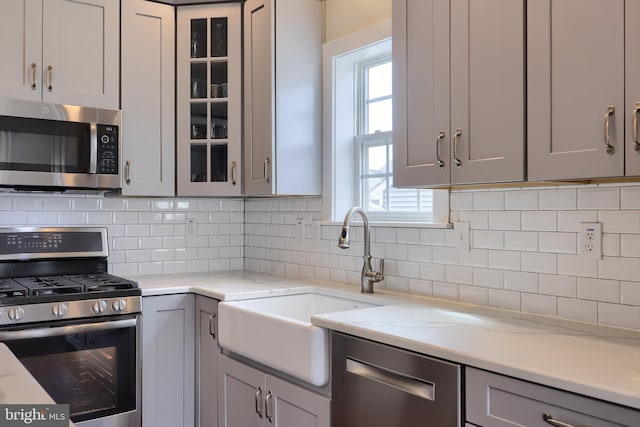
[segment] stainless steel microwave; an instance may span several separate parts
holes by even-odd
[[[93,190],[108,190],[120,188],[121,184],[119,155],[121,148],[120,134],[121,126],[121,111],[5,99],[0,99],[0,186],[19,189],[50,190],[82,189]]]

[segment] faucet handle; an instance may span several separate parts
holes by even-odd
[[[380,272],[379,272],[381,276],[384,276],[384,260],[385,259],[381,258],[379,264],[380,268]]]

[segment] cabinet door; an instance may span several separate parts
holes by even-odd
[[[451,124],[450,137],[452,142],[451,157],[451,184],[457,184],[520,181],[524,180],[525,121],[525,29],[525,2],[521,0],[451,0]]]
[[[196,427],[213,427],[217,425],[218,419],[217,415],[218,365],[217,318],[217,300],[197,295],[196,300],[196,397]]]
[[[119,46],[120,27],[119,23],[120,9],[118,0],[45,0],[43,4],[43,100],[47,102],[115,109],[119,108],[120,77]]]
[[[451,137],[449,133],[449,107],[450,103],[449,86],[449,0],[393,0],[393,65],[394,69],[393,104],[393,126],[394,130],[393,149],[393,161],[394,185],[399,187],[450,184],[449,142]]]
[[[194,378],[195,296],[190,294],[160,296],[145,297],[143,301],[142,388],[142,411],[143,427],[194,427]]]
[[[218,398],[219,427],[243,427],[260,426],[264,427],[266,422],[264,400],[266,396],[265,387],[265,376],[262,372],[235,361],[221,354],[218,360],[219,383]]]
[[[244,176],[245,194],[249,195],[272,194],[275,188],[273,180],[274,160],[273,156],[275,136],[274,121],[274,77],[273,49],[274,44],[273,13],[273,0],[246,0],[244,7],[244,88],[245,92],[244,107],[244,143],[245,171]]]
[[[2,2],[2,12],[0,16],[0,60],[0,97],[25,100],[40,101],[42,94],[41,87],[42,65],[42,0],[11,0]]]
[[[527,2],[528,49],[527,54],[528,106],[528,180],[588,178],[622,176],[624,172],[624,66],[624,0],[537,0]]]
[[[625,57],[626,67],[626,96],[625,155],[625,172],[627,176],[640,176],[640,80],[638,77],[640,74],[640,51],[638,44],[640,37],[640,1],[636,0],[630,0],[625,2],[625,17],[626,41],[625,45],[626,51]]]
[[[241,179],[240,175],[242,143],[241,24],[241,3],[220,5],[183,7],[178,8],[177,55],[177,193],[182,196],[241,196]]]
[[[122,141],[123,152],[121,157],[124,179],[122,185],[122,194],[129,196],[173,196],[175,192],[175,52],[175,20],[174,7],[142,0],[129,0],[122,3],[122,100],[123,118]]]
[[[301,388],[292,384],[271,376],[267,376],[267,399],[266,401],[267,415],[273,418],[276,427],[330,427],[330,399],[326,397]]]

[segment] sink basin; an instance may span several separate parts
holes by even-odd
[[[312,325],[310,320],[312,315],[372,307],[380,305],[376,303],[317,293],[303,293],[290,295],[219,303],[219,343],[221,347],[251,359],[316,386],[326,385],[329,378],[329,343],[328,330]]]

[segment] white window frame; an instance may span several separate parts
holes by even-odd
[[[324,147],[323,152],[323,216],[325,220],[341,222],[349,208],[358,203],[359,181],[359,157],[354,142],[358,127],[356,96],[354,92],[357,86],[355,81],[358,77],[353,71],[358,57],[351,55],[348,61],[339,60],[359,48],[363,58],[370,58],[389,52],[379,43],[391,38],[391,20],[386,20],[377,24],[325,43],[323,47],[323,118]],[[434,190],[433,199],[433,217],[425,219],[416,213],[386,212],[382,217],[373,212],[369,216],[372,221],[401,225],[443,227],[449,227],[449,192],[445,190]],[[338,98],[336,94],[346,95]]]

